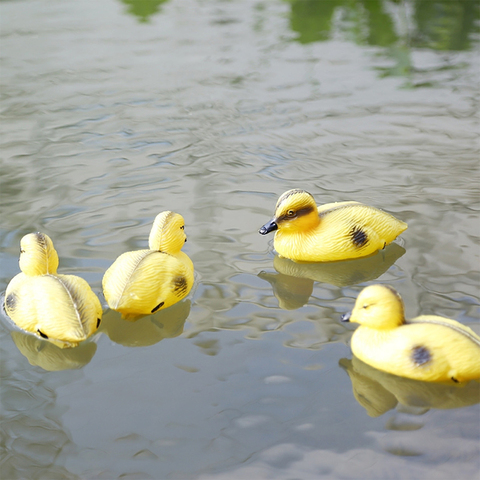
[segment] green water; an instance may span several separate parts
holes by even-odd
[[[479,332],[479,203],[478,132],[479,10],[477,2],[444,0],[230,1],[59,1],[20,0],[0,2],[1,116],[0,256],[2,292],[18,270],[19,241],[24,234],[39,230],[52,237],[60,258],[59,272],[85,277],[105,305],[101,290],[102,274],[121,252],[146,247],[151,224],[157,213],[168,208],[184,215],[188,240],[184,250],[195,263],[196,283],[186,301],[132,324],[106,308],[99,333],[76,349],[64,350],[14,329],[2,312],[0,327],[2,434],[1,479],[383,479],[474,479],[480,468],[480,394],[477,383],[462,389],[425,385],[418,388],[356,364],[348,345],[353,327],[339,322],[365,284],[391,283],[405,299],[407,317],[433,313],[456,319]],[[278,195],[291,188],[305,188],[321,203],[353,199],[382,208],[408,223],[409,229],[380,257],[334,270],[320,266],[299,270],[275,257],[272,237],[259,236],[258,228],[271,218]]]

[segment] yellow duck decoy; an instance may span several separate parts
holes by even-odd
[[[5,311],[15,324],[24,330],[33,333],[54,343],[63,348],[76,346],[91,335],[98,329],[102,316],[102,307],[97,297],[84,279],[73,275],[64,275],[56,274],[59,262],[57,253],[50,238],[46,234],[38,233],[32,233],[22,237],[19,263],[22,272],[15,276],[8,285],[5,295]]]
[[[353,201],[330,203],[318,207],[312,195],[304,190],[294,189],[284,193],[277,201],[274,218],[258,230],[262,236],[275,230],[274,247],[279,255],[300,262],[330,262],[364,257],[373,254],[390,243],[407,228],[407,224],[381,210]]]
[[[365,363],[378,369],[398,376],[432,382],[463,382],[480,378],[480,337],[469,328],[456,321],[433,315],[423,315],[407,321],[404,316],[404,307],[402,299],[392,287],[385,285],[372,285],[367,287],[359,294],[352,312],[343,316],[342,321],[360,323],[351,340],[352,353]]]
[[[106,272],[103,279],[103,289],[106,300],[110,308],[121,313],[124,318],[131,319],[144,315],[150,314],[173,305],[185,297],[191,290],[194,279],[194,269],[193,264],[189,257],[180,251],[187,239],[184,229],[184,220],[182,216],[169,210],[158,214],[153,224],[149,238],[149,249],[128,252],[121,255]]]

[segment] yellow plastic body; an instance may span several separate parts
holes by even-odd
[[[129,252],[120,255],[104,275],[103,282],[104,295],[110,308],[120,312],[126,318],[150,314],[173,305],[188,295],[192,287],[194,279],[194,270],[193,263],[187,255],[180,251],[186,240],[184,229],[184,220],[182,216],[173,212],[168,211],[160,213],[156,218],[149,239],[149,249]]]
[[[278,226],[274,240],[274,247],[279,255],[298,262],[328,262],[359,258],[371,255],[382,249],[396,239],[401,233],[407,229],[407,224],[382,210],[352,201],[326,204],[318,207],[310,194],[302,190],[290,190],[282,195],[277,203],[274,220]]]
[[[462,382],[480,378],[480,338],[473,330],[454,320],[432,315],[419,316],[409,321],[405,321],[403,303],[399,295],[390,287],[383,285],[373,285],[366,288],[359,294],[349,321],[359,323],[360,327],[353,334],[351,344],[353,354],[364,362],[380,370],[396,375],[419,380],[435,382]]]
[[[5,311],[14,323],[24,330],[50,340],[61,347],[71,347],[76,346],[95,332],[99,326],[102,316],[102,307],[97,297],[84,279],[73,275],[60,275],[56,273],[58,265],[58,256],[49,237],[44,234],[36,233],[26,235],[21,242],[20,266],[23,271],[13,278],[7,287],[5,298]]]

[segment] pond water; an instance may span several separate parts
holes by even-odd
[[[52,237],[60,258],[60,273],[73,273],[86,279],[106,306],[100,331],[77,349],[63,350],[14,329],[3,313],[0,329],[2,424],[1,476],[5,479],[359,479],[474,479],[480,468],[480,394],[477,382],[461,388],[409,383],[367,368],[352,357],[349,342],[354,327],[339,323],[365,285],[379,282],[393,285],[404,298],[407,316],[433,313],[454,318],[479,332],[479,150],[478,135],[479,9],[476,1],[452,0],[243,0],[59,1],[20,0],[0,2],[1,40],[1,292],[18,270],[19,241],[24,234],[39,230]],[[408,223],[409,227],[388,250],[362,264],[304,268],[275,257],[272,236],[260,236],[257,229],[271,218],[278,195],[291,188],[305,188],[321,203],[353,199],[382,208]],[[107,308],[100,289],[103,273],[121,252],[145,247],[153,217],[168,208],[184,215],[188,242],[183,249],[195,263],[196,283],[186,301],[132,324]]]

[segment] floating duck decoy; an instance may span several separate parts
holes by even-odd
[[[431,382],[463,382],[480,378],[480,338],[474,331],[458,322],[438,316],[430,315],[423,315],[407,321],[404,316],[404,306],[401,297],[392,287],[385,285],[372,285],[367,287],[359,294],[352,312],[343,316],[342,321],[359,323],[360,327],[352,334],[351,345],[353,354],[361,360],[374,368],[399,376]]]
[[[187,239],[184,229],[184,220],[182,216],[169,210],[158,214],[153,224],[149,238],[149,249],[127,252],[119,256],[106,272],[103,279],[103,289],[105,297],[110,308],[121,313],[124,318],[131,319],[144,315],[150,314],[173,305],[185,297],[191,290],[194,279],[194,269],[193,264],[189,257],[180,251]]]
[[[76,346],[95,332],[100,324],[102,316],[102,307],[97,297],[84,279],[73,275],[66,275],[56,274],[59,262],[57,253],[50,238],[46,234],[38,233],[32,233],[22,237],[19,263],[22,272],[15,276],[8,285],[5,295],[5,310],[7,314],[17,326],[26,331],[33,333],[54,343],[63,348]]]
[[[382,249],[390,243],[407,228],[407,224],[381,210],[353,201],[326,204],[318,207],[312,195],[304,190],[294,189],[284,193],[277,201],[274,218],[263,226],[258,232],[263,235],[275,230],[274,247],[279,255],[300,262],[330,262],[358,258],[368,256]]]

